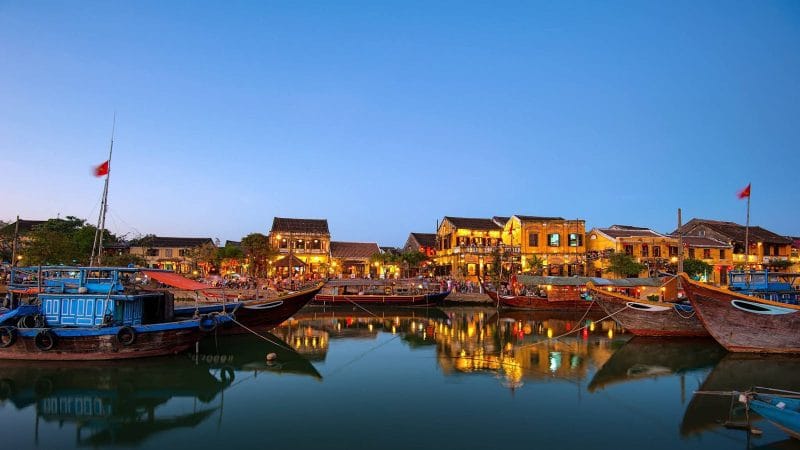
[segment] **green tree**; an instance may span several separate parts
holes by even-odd
[[[791,266],[792,266],[792,261],[774,258],[769,260],[766,264],[770,269],[777,270],[785,270]]]
[[[534,275],[541,275],[544,267],[544,260],[535,254],[533,257],[527,260],[529,267],[528,272]]]
[[[25,241],[20,243],[21,247],[20,253],[23,257],[23,264],[28,265],[51,264],[63,264],[67,265],[76,264],[85,265],[89,263],[97,228],[89,224],[84,220],[71,216],[62,219],[51,219],[33,228]],[[117,241],[115,236],[105,230],[103,236],[103,243],[113,243]]]
[[[251,233],[244,237],[241,242],[241,247],[244,253],[250,260],[253,267],[253,273],[257,276],[266,276],[268,265],[278,254],[270,245],[268,236],[260,233]]]
[[[711,266],[705,262],[701,260],[695,259],[687,259],[683,261],[683,266],[684,272],[692,278],[696,278],[713,270]]]
[[[187,256],[194,264],[202,267],[206,273],[206,274],[212,272],[218,268],[220,264],[220,253],[218,247],[210,242],[206,243],[196,247],[189,251]]]
[[[399,255],[399,260],[406,265],[406,272],[405,276],[408,277],[409,275],[408,271],[411,269],[418,269],[423,262],[428,260],[428,256],[423,253],[418,251],[409,251],[403,253]]]
[[[606,270],[607,272],[612,273],[622,278],[634,277],[646,269],[645,265],[636,262],[631,256],[624,253],[612,253],[609,257],[609,266]]]

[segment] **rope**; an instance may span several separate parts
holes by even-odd
[[[578,332],[588,327],[590,325],[585,325],[562,334],[551,338],[522,346],[519,348],[524,348],[533,346],[537,345],[561,338],[570,334]],[[600,322],[607,319],[612,317],[630,307],[626,305],[626,306],[617,311],[602,318],[597,320],[596,322]],[[584,316],[579,320],[579,322],[583,320],[589,312],[591,308],[594,303],[593,299],[591,303]]]
[[[276,342],[257,332],[249,328],[243,324],[239,322],[232,316],[230,316],[231,321],[236,324],[258,337],[272,344],[284,349],[294,352],[295,350],[280,343]]]
[[[680,305],[676,304],[673,307],[673,309],[679,317],[683,318],[684,319],[690,319],[696,315],[696,311],[693,307],[691,314],[684,316],[679,310],[679,306]]]
[[[374,317],[380,319],[381,317],[373,313],[365,308],[361,306],[355,302],[345,297],[346,300],[356,306],[363,310]]]
[[[337,368],[332,371],[326,375],[327,378],[349,366],[361,359],[369,353],[382,347],[392,342],[402,335],[399,333],[390,339],[363,352],[348,362]]]

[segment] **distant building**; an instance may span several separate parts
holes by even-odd
[[[428,257],[433,257],[436,253],[436,243],[437,235],[434,233],[410,233],[408,238],[402,250],[404,252],[418,251],[424,254]]]
[[[293,273],[311,273],[326,276],[331,268],[330,249],[330,234],[327,219],[303,219],[275,217],[268,237],[271,246],[278,251],[281,257],[275,264],[277,271],[286,275],[291,267]]]
[[[712,272],[701,276],[704,281],[722,285],[727,285],[728,281],[728,273],[733,267],[733,246],[727,243],[711,237],[697,236],[682,236],[683,248],[683,258],[700,260],[708,264],[713,268]],[[678,236],[672,235],[675,240],[675,245],[678,245]]]
[[[623,253],[628,255],[638,262],[645,265],[645,270],[638,276],[643,277],[655,276],[660,272],[674,271],[670,264],[677,261],[678,253],[677,240],[667,235],[646,228],[623,225],[613,225],[607,228],[594,228],[588,232],[587,255],[589,262],[589,274],[598,277],[614,278],[616,275],[607,271],[610,263],[609,258],[613,253]]]
[[[671,234],[677,234],[679,230],[684,236],[697,236],[713,238],[731,245],[733,253],[732,265],[745,265],[745,255],[748,259],[747,264],[752,268],[761,269],[782,265],[777,261],[785,261],[790,262],[794,240],[757,226],[750,226],[748,231],[745,226],[736,223],[703,219],[693,219]],[[749,251],[745,251],[745,240],[746,233],[748,237]]]
[[[147,236],[131,242],[129,249],[130,254],[139,256],[145,259],[147,267],[174,271],[178,273],[190,273],[195,270],[202,270],[207,273],[212,267],[200,267],[192,254],[194,250],[203,245],[214,245],[213,239],[209,238],[176,237]]]
[[[372,265],[371,260],[373,255],[380,253],[380,249],[377,243],[341,242],[332,241],[330,245],[330,252],[335,274],[340,274],[344,277],[356,277],[360,278],[368,275],[373,278],[377,278],[381,273],[382,268],[381,264],[377,262]]]

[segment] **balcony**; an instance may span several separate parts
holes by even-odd
[[[292,253],[296,254],[300,253],[301,254],[325,254],[329,253],[325,250],[319,249],[292,249]],[[289,248],[279,248],[278,251],[281,254],[289,254]]]
[[[483,246],[472,245],[468,246],[456,246],[452,248],[452,254],[467,254],[490,255],[495,251],[502,251],[506,254],[520,254],[522,248],[518,246],[503,246],[502,248],[497,246]]]

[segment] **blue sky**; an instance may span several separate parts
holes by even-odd
[[[236,240],[251,232],[268,232],[273,217],[327,218],[335,241],[376,241],[381,245],[402,245],[410,232],[432,232],[442,216],[543,215],[586,219],[588,228],[619,223],[672,231],[679,206],[686,220],[695,217],[745,222],[745,204],[735,193],[752,181],[751,222],[783,234],[800,235],[800,1],[545,2],[209,2],[83,1],[33,2],[0,0],[0,178],[6,187],[0,220],[74,215],[96,221],[102,184],[89,170],[107,157],[113,113],[117,119],[107,226],[115,233],[202,236]]]

